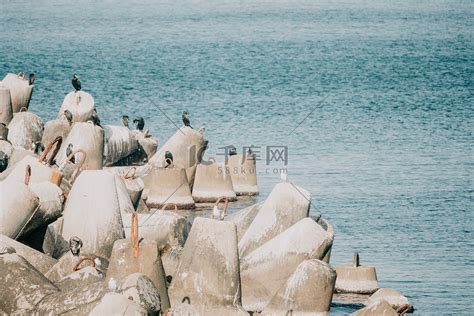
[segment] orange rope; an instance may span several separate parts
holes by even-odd
[[[79,267],[82,262],[87,260],[92,262],[92,266],[95,267],[96,265],[94,259],[91,257],[81,257],[83,258],[79,259],[77,263],[73,266],[72,271],[73,272],[77,271]]]
[[[174,210],[177,211],[178,211],[178,208],[176,204],[172,203],[167,203],[163,205],[161,209],[162,210],[166,210],[168,206],[174,206]]]
[[[133,243],[133,247],[134,257],[137,258],[138,256],[139,245],[138,230],[138,213],[134,212],[133,214],[132,212],[131,225],[131,240]]]
[[[63,137],[59,136],[49,143],[46,148],[41,155],[38,160],[39,162],[43,162],[46,158],[46,157],[54,145],[56,144],[56,146],[53,153],[48,161],[48,164],[51,165],[61,146],[62,142],[62,138]]]
[[[124,178],[125,179],[134,178],[136,174],[136,167],[132,167],[125,173]],[[132,174],[129,173],[132,171]]]

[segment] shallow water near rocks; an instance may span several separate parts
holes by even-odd
[[[258,163],[260,194],[257,200],[264,199],[279,180],[279,168],[288,168],[288,180],[312,192],[312,214],[322,213],[334,226],[336,235],[332,255],[332,264],[349,263],[355,250],[361,253],[361,263],[376,265],[380,286],[397,288],[413,302],[417,314],[470,314],[473,308],[473,136],[473,21],[474,9],[471,1],[317,1],[159,1],[70,1],[20,0],[0,3],[0,77],[9,72],[34,71],[37,81],[30,108],[48,121],[55,117],[64,97],[72,88],[70,81],[74,72],[81,76],[83,88],[94,96],[102,122],[119,124],[121,114],[146,117],[146,125],[162,144],[177,129],[167,118],[180,125],[181,112],[187,109],[194,127],[205,126],[211,155],[222,154],[224,145],[261,147]],[[266,146],[288,146],[288,165],[273,160],[266,166]],[[331,315],[344,315],[356,310],[359,306],[334,303]],[[232,212],[255,201],[248,199],[232,206]]]

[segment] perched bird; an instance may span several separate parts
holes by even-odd
[[[19,73],[18,74],[18,78],[22,80],[24,79],[24,72],[23,71]]]
[[[100,120],[98,115],[96,111],[94,111],[91,117],[91,121],[95,124],[94,125],[101,127]]]
[[[184,126],[190,127],[192,128],[190,124],[189,116],[187,111],[184,111],[182,115],[182,120],[184,124]]]
[[[143,131],[145,124],[143,117],[139,117],[135,119],[134,118],[133,122],[137,130],[138,129],[139,131]]]
[[[2,151],[0,151],[0,173],[6,170],[8,166],[8,164],[9,158],[7,154]]]
[[[66,149],[66,157],[70,157],[73,153],[73,144],[71,143],[69,144],[68,145]],[[75,163],[75,158],[73,155],[70,160],[70,162]]]
[[[69,243],[69,248],[73,256],[79,256],[81,247],[83,246],[83,244],[82,240],[78,237],[76,236],[74,236],[70,238]]]
[[[29,78],[29,85],[33,85],[36,78],[35,77],[34,73],[30,73]]]
[[[166,151],[165,154],[165,160],[164,167],[166,168],[170,166],[173,166],[173,155],[170,151]]]
[[[229,156],[237,155],[237,148],[233,145],[231,145],[227,148],[229,148],[228,153]]]
[[[45,148],[44,144],[38,141],[32,143],[33,152],[38,155],[41,155]]]
[[[123,115],[122,118],[122,122],[125,127],[129,128],[129,116],[125,115]]]
[[[69,110],[65,110],[63,113],[66,119],[68,120],[69,124],[72,124],[73,119],[73,115],[72,114]]]
[[[74,74],[72,80],[72,84],[76,92],[81,90],[82,86],[81,88],[81,82],[79,76],[76,74]]]

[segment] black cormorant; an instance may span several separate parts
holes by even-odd
[[[184,126],[190,127],[192,128],[190,124],[189,116],[187,111],[184,111],[182,115],[182,120],[184,124]]]
[[[72,114],[69,110],[65,110],[63,113],[65,117],[69,123],[70,124],[72,124],[73,119],[73,115]]]
[[[66,149],[66,157],[72,156],[71,155],[73,152],[73,144],[71,143],[69,144],[68,145]],[[75,158],[73,155],[70,161],[70,162],[75,163]]]
[[[139,117],[133,120],[134,125],[135,123],[136,129],[137,129],[142,132],[145,125],[145,123],[143,117]]]
[[[29,78],[29,85],[33,85],[35,80],[35,76],[34,73],[30,73]]]
[[[229,147],[228,154],[230,156],[237,155],[237,149],[234,145],[230,145]]]
[[[83,242],[82,241],[79,237],[75,236],[74,236],[69,239],[69,248],[73,256],[79,256],[81,247],[83,246]]]
[[[125,115],[123,115],[122,118],[122,122],[125,127],[129,128],[129,116]]]
[[[167,166],[172,166],[173,164],[173,155],[170,151],[166,151],[165,154],[165,168],[169,167]]]
[[[74,74],[72,80],[72,84],[76,92],[81,90],[81,82],[79,76],[76,74]]]
[[[96,125],[100,127],[101,127],[100,120],[98,115],[96,111],[94,111],[91,117],[92,123],[93,121],[94,125]]]

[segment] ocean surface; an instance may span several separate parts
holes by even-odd
[[[350,1],[261,0],[249,1],[89,1],[1,0],[0,5],[0,78],[8,72],[35,72],[37,79],[30,109],[46,120],[54,119],[65,95],[71,90],[72,73],[80,74],[83,89],[93,95],[103,124],[119,124],[121,115],[143,116],[149,129],[162,145],[181,123],[181,111],[188,110],[193,127],[205,126],[209,145],[208,154],[222,159],[223,147],[232,143],[240,149],[253,144],[261,156],[258,162],[260,194],[257,200],[264,199],[279,180],[281,169],[287,168],[289,180],[312,193],[312,214],[322,214],[334,225],[336,234],[331,259],[333,265],[350,262],[354,250],[360,253],[362,263],[376,266],[380,286],[396,288],[409,298],[419,315],[472,315],[474,307],[473,146],[474,5],[472,1],[394,1],[384,0]],[[355,306],[334,303],[330,315],[345,315],[355,311]],[[287,165],[277,159],[284,148],[288,154]],[[233,210],[256,200],[248,199],[233,205]]]

